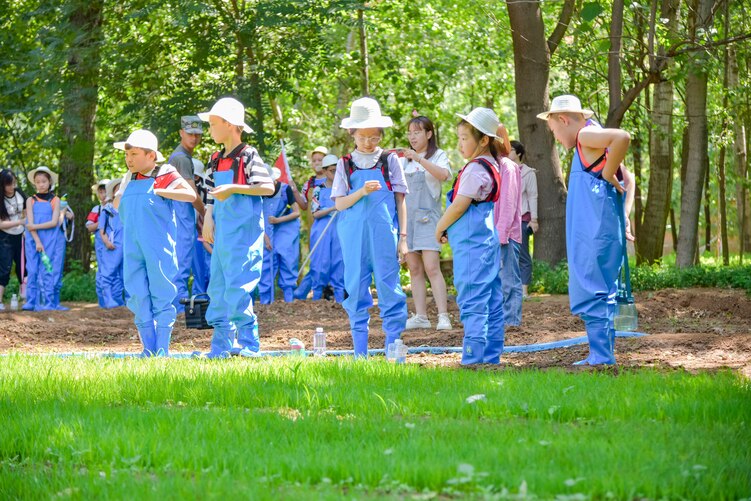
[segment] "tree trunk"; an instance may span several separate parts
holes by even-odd
[[[751,205],[749,201],[747,188],[749,181],[748,168],[746,127],[743,120],[734,120],[733,127],[736,183],[737,223],[741,256],[742,261],[742,253],[751,249]],[[736,89],[739,84],[739,72],[737,56],[735,48],[731,45],[728,49],[728,89]]]
[[[540,228],[535,237],[534,257],[554,265],[566,258],[565,233],[565,217],[566,189],[554,138],[543,121],[535,116],[549,107],[549,90],[548,86],[551,52],[555,50],[568,22],[562,14],[563,25],[560,21],[551,40],[547,41],[539,1],[518,2],[510,0],[507,4],[512,33],[515,67],[517,121],[521,142],[525,145],[527,162],[538,170],[539,212]],[[574,3],[567,1],[563,8],[564,14],[569,7],[569,20]]]
[[[723,265],[728,266],[729,264],[729,249],[727,227],[726,191],[725,167],[726,149],[724,143],[719,152],[718,169],[719,198],[721,246],[722,250]]]
[[[102,29],[103,1],[99,0],[82,1],[76,0],[68,4],[68,25],[72,32],[69,38],[72,42],[66,52],[67,64],[63,77],[63,106],[62,119],[64,139],[60,160],[60,172],[61,186],[56,190],[59,195],[67,193],[69,202],[75,213],[76,232],[68,250],[68,258],[80,261],[85,271],[89,269],[91,254],[91,244],[90,235],[85,229],[86,218],[92,202],[91,186],[94,182],[93,164],[95,141],[95,121],[98,98],[98,83],[100,64],[100,47],[103,41]]]
[[[708,132],[706,108],[707,100],[707,63],[705,54],[697,53],[688,73],[686,88],[686,113],[688,121],[688,158],[685,177],[682,185],[680,223],[676,263],[680,269],[694,265],[698,238],[698,219],[705,173],[708,160]],[[690,15],[690,21],[692,38],[698,42],[697,35],[700,29],[708,30],[710,26],[713,0],[694,0]]]
[[[704,211],[705,233],[705,251],[711,251],[711,211],[710,202],[711,192],[709,180],[710,175],[708,157],[707,158],[707,164],[704,176]]]
[[[622,100],[621,54],[622,48],[622,40],[624,13],[624,0],[613,0],[610,35],[610,49],[608,55],[608,75],[609,97],[609,108],[606,123],[609,127],[613,121],[613,116],[620,105]],[[611,125],[616,127],[620,126],[620,123]]]

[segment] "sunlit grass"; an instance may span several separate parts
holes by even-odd
[[[751,430],[751,390],[748,381],[730,372],[692,375],[682,372],[643,371],[576,373],[564,371],[466,371],[389,365],[382,361],[265,359],[212,362],[189,360],[119,360],[13,356],[0,360],[0,491],[12,498],[47,498],[60,494],[81,498],[198,497],[336,497],[346,493],[363,497],[467,494],[502,497],[523,494],[545,499],[579,494],[585,497],[728,499],[751,496]]]

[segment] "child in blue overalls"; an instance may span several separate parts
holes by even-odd
[[[28,275],[27,282],[26,301],[22,308],[26,310],[50,310],[55,309],[55,294],[56,276],[52,265],[57,256],[60,210],[60,200],[51,190],[53,186],[57,184],[58,176],[47,167],[43,166],[32,170],[28,174],[29,180],[35,185],[37,193],[33,196],[28,198],[26,204],[26,215],[27,219],[25,249],[26,267]]]
[[[594,112],[582,108],[579,99],[571,95],[563,95],[554,98],[549,111],[537,115],[539,119],[545,120],[556,139],[567,149],[575,148],[569,180],[566,204],[566,237],[569,278],[569,293],[571,313],[580,316],[584,322],[589,343],[589,356],[575,365],[615,364],[615,330],[613,324],[616,304],[617,284],[623,257],[624,236],[620,229],[619,218],[623,216],[622,188],[615,175],[628,150],[631,135],[620,129],[605,129],[587,121]]]
[[[125,306],[124,294],[123,261],[123,228],[119,213],[112,203],[115,194],[121,183],[121,179],[114,179],[106,185],[106,197],[107,203],[102,207],[98,227],[98,233],[105,249],[99,262],[99,268],[102,274],[102,280],[103,308],[113,308]]]
[[[157,163],[164,162],[164,158],[158,150],[158,140],[154,134],[146,130],[136,130],[125,141],[113,143],[114,148],[125,151],[127,171],[114,198],[113,206],[118,212],[123,224],[123,263],[124,284],[128,294],[127,306],[135,314],[135,323],[144,348],[140,356],[167,356],[176,313],[173,303],[177,290],[174,280],[177,272],[177,259],[175,243],[176,222],[171,200],[191,202],[195,199],[195,191],[172,166],[165,164],[158,168]]]
[[[310,272],[312,279],[313,300],[322,300],[324,288],[330,284],[333,289],[335,301],[341,303],[344,299],[344,266],[335,218],[336,210],[334,202],[331,198],[332,189],[338,157],[334,155],[327,155],[322,162],[321,167],[326,179],[324,184],[314,189],[310,207],[314,220],[311,231],[311,235],[316,234],[317,238],[311,241],[311,250],[313,254],[310,259]]]
[[[260,350],[256,319],[253,309],[252,293],[260,281],[264,248],[263,241],[264,229],[262,196],[274,194],[274,184],[258,152],[252,147],[242,142],[241,133],[253,131],[244,121],[245,107],[234,98],[222,98],[207,112],[198,114],[202,121],[209,121],[212,140],[224,146],[222,150],[213,154],[207,170],[207,184],[209,195],[202,232],[204,240],[213,246],[211,261],[211,279],[208,292],[211,300],[206,315],[206,320],[214,329],[210,352],[206,356],[210,358],[225,358],[230,355],[236,338],[241,348],[238,353],[242,356],[252,356]]]
[[[270,231],[267,227],[267,235],[270,241],[264,256],[264,266],[259,287],[260,303],[269,304],[274,301],[275,282],[278,275],[278,284],[283,293],[284,302],[292,302],[294,298],[294,291],[297,284],[299,252],[300,212],[291,187],[278,181],[281,176],[281,171],[274,166],[271,170],[275,186],[275,191],[271,196],[265,197],[263,203],[264,223],[271,226]]]
[[[194,243],[194,247],[192,267],[193,280],[192,287],[192,295],[194,296],[207,293],[210,276],[210,266],[212,247],[204,241],[202,234],[204,216],[200,213],[196,211],[196,231],[197,237]],[[206,206],[208,194],[205,182],[205,166],[199,159],[192,158],[194,173],[194,179],[197,195],[201,200],[204,207]]]
[[[496,114],[488,108],[475,108],[467,115],[457,115],[463,120],[458,124],[459,150],[469,161],[456,177],[452,190],[447,194],[447,209],[437,224],[436,240],[441,243],[449,242],[453,252],[453,273],[461,319],[464,325],[462,364],[499,364],[504,342],[503,295],[500,274],[500,248],[494,221],[494,206],[500,191],[500,173],[497,159],[501,154],[501,145],[498,141],[497,131],[500,124]]]
[[[408,252],[406,238],[406,210],[405,195],[408,191],[402,167],[396,154],[386,152],[378,146],[385,128],[393,125],[391,118],[383,115],[377,102],[371,98],[361,98],[352,103],[350,117],[343,119],[340,126],[349,130],[355,141],[356,149],[338,161],[331,196],[339,213],[337,227],[343,257],[345,277],[345,299],[342,304],[349,317],[355,357],[367,357],[370,314],[368,310],[373,304],[370,286],[374,275],[386,346],[398,339],[405,327],[407,316],[406,297],[400,285],[400,265]]]
[[[52,262],[53,268],[54,284],[53,291],[53,309],[61,311],[66,311],[70,308],[63,306],[60,302],[67,245],[72,239],[75,228],[74,223],[74,213],[67,201],[64,194],[60,202],[60,213],[58,225],[59,231],[56,233],[55,244],[54,258]]]
[[[95,281],[96,291],[99,306],[103,308],[104,302],[102,291],[102,277],[100,264],[102,257],[102,253],[104,246],[99,231],[99,219],[101,215],[101,210],[106,200],[106,187],[110,180],[106,179],[96,184],[91,187],[99,200],[99,204],[93,207],[87,216],[86,223],[86,228],[89,232],[94,234],[94,247],[97,264],[97,268]]]

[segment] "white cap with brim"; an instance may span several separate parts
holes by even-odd
[[[98,183],[91,186],[91,190],[95,192],[101,187],[106,187],[107,183],[111,182],[110,181],[109,179],[103,179],[98,182]]]
[[[195,158],[192,158],[192,162],[194,171],[194,175],[200,176],[204,176],[203,175],[205,171],[205,166],[203,162]]]
[[[314,154],[318,153],[324,155],[324,156],[328,154],[328,150],[326,147],[322,146],[318,146],[310,152],[311,157]]]
[[[58,175],[45,166],[40,166],[30,171],[27,175],[27,177],[31,183],[34,183],[34,179],[37,173],[41,172],[45,172],[50,176],[52,185],[57,185],[58,181]]]
[[[474,109],[468,115],[456,114],[456,115],[473,126],[475,128],[485,135],[496,138],[498,137],[496,133],[498,128],[500,125],[500,121],[494,111],[488,108],[479,107]]]
[[[106,186],[106,198],[110,200],[114,198],[114,191],[115,187],[121,184],[122,180],[122,178],[116,178],[109,181]]]
[[[221,118],[233,125],[243,127],[244,132],[251,133],[254,131],[245,123],[245,108],[243,104],[234,98],[227,97],[219,99],[208,112],[198,113],[198,117],[205,122],[209,122],[209,117],[213,115]]]
[[[330,154],[325,156],[322,160],[321,164],[321,168],[327,167],[329,166],[336,165],[338,162],[338,158],[336,155]]]
[[[129,147],[141,148],[142,149],[154,151],[156,154],[156,162],[164,162],[165,160],[164,156],[158,151],[158,140],[154,134],[148,130],[140,129],[131,133],[126,141],[117,142],[113,143],[114,148],[125,151]]]
[[[576,96],[570,95],[561,95],[554,98],[551,104],[550,110],[537,115],[537,118],[544,120],[548,120],[550,114],[559,113],[581,113],[585,119],[593,116],[594,112],[591,110],[582,108],[580,100]]]
[[[392,127],[394,123],[390,117],[382,115],[378,101],[368,97],[356,100],[352,103],[349,117],[343,119],[340,125],[341,128],[348,129],[381,128]]]

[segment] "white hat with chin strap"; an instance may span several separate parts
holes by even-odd
[[[209,117],[213,115],[221,118],[233,125],[243,127],[244,132],[251,133],[254,131],[245,123],[245,108],[243,104],[236,99],[230,97],[226,97],[218,100],[208,112],[198,113],[198,117],[205,122],[209,122]]]
[[[156,162],[164,162],[165,160],[164,156],[158,151],[158,138],[151,132],[144,129],[139,129],[130,134],[127,140],[113,143],[114,148],[125,151],[131,147],[154,151],[156,154]]]

